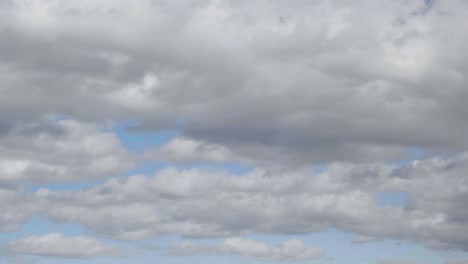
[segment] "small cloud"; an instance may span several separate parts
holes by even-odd
[[[109,246],[105,245],[93,238],[84,236],[66,237],[59,233],[52,233],[41,236],[32,236],[12,241],[6,244],[5,251],[15,255],[28,255],[52,257],[63,258],[74,258],[78,259],[83,258],[89,258],[101,256],[122,256],[122,250],[116,247]]]
[[[315,247],[306,247],[301,240],[294,239],[286,241],[279,245],[263,243],[263,242],[236,237],[237,238],[229,238],[219,245],[215,246],[203,245],[198,245],[189,241],[185,241],[177,245],[171,245],[169,249],[169,254],[174,255],[205,255],[209,254],[214,255],[229,255],[245,257],[261,261],[302,261],[319,258],[323,255],[323,250]]]
[[[365,243],[381,241],[383,240],[380,238],[375,237],[371,236],[364,236],[358,235],[360,236],[356,236],[351,242],[352,243]]]

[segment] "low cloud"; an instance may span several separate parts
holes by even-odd
[[[369,236],[357,236],[350,242],[355,243],[366,243],[373,242],[382,241],[382,238],[380,238]]]
[[[380,164],[355,165],[347,163],[335,163],[328,166],[324,172],[313,175],[302,170],[277,172],[258,168],[244,175],[231,175],[227,172],[195,169],[164,168],[152,176],[136,175],[123,179],[111,179],[101,185],[78,191],[41,191],[36,194],[38,201],[48,206],[41,207],[40,213],[53,219],[80,224],[99,234],[127,240],[133,240],[151,237],[162,234],[177,234],[186,237],[225,237],[242,235],[248,233],[295,233],[306,234],[336,228],[362,235],[356,242],[387,238],[408,240],[439,249],[467,249],[468,216],[463,202],[467,197],[463,174],[468,168],[468,155],[464,154],[451,158],[439,158],[423,159],[401,167],[396,165]],[[408,194],[408,204],[404,207],[380,206],[376,198],[378,194],[387,191],[402,191]],[[444,177],[444,189],[440,188],[440,178]]]
[[[111,132],[106,132],[99,126],[73,120],[54,120],[51,116],[34,123],[20,123],[14,126],[6,136],[0,137],[0,183],[9,184],[26,183],[75,182],[102,179],[117,175],[131,168],[135,163],[131,153],[123,147],[115,134]]]
[[[177,137],[160,147],[146,152],[145,155],[146,159],[156,161],[165,161],[181,163],[202,162],[214,162],[243,161],[243,159],[234,155],[231,150],[221,145],[207,143],[197,140],[181,137]]]
[[[179,244],[171,246],[169,253],[175,255],[194,255],[209,254],[228,255],[239,256],[262,261],[302,261],[320,258],[323,254],[323,250],[316,247],[306,247],[301,240],[290,240],[286,241],[281,244],[269,244],[258,241],[236,237],[237,238],[229,238],[223,241],[220,245],[216,246],[198,245],[188,241],[185,241]]]
[[[32,236],[8,242],[5,247],[7,253],[21,255],[28,255],[63,258],[89,258],[101,256],[122,256],[122,249],[105,245],[93,238],[83,236],[69,237],[65,237],[58,233],[52,233],[41,236]]]

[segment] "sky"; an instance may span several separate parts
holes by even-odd
[[[468,3],[464,0],[289,0],[131,0],[0,0],[0,264],[50,264],[242,263],[379,264],[468,264],[468,78]]]

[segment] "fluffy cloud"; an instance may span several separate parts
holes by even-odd
[[[36,203],[36,202],[32,196],[27,194],[23,191],[12,189],[6,189],[0,188],[0,211],[2,212],[0,216],[0,232],[10,232],[15,231],[23,224],[28,220],[30,216],[40,208],[40,204]]]
[[[247,161],[234,155],[231,150],[221,145],[211,144],[196,140],[180,137],[176,137],[164,145],[162,147],[150,150],[145,153],[145,157],[149,160],[164,160],[174,162],[187,163],[201,161],[224,162],[236,160],[239,161]]]
[[[107,246],[93,238],[83,236],[71,237],[65,237],[58,233],[53,233],[37,237],[33,236],[11,241],[6,245],[6,251],[12,254],[41,256],[65,258],[88,258],[100,256],[113,256],[122,255],[121,250],[115,247]]]
[[[140,0],[130,5],[124,1],[102,1],[98,3],[87,1],[62,2],[17,0],[2,6],[0,64],[1,80],[1,122],[6,126],[13,120],[30,120],[44,113],[57,112],[80,119],[132,119],[141,122],[141,129],[161,129],[183,120],[183,135],[189,138],[232,149],[240,156],[283,167],[340,160],[363,161],[401,158],[409,146],[434,151],[461,151],[468,146],[465,136],[468,128],[464,123],[466,90],[466,61],[462,56],[468,35],[452,25],[464,25],[468,8],[462,0],[438,1],[430,5],[422,1],[394,1],[382,3],[371,1],[338,1],[290,2],[212,1],[194,0],[181,4],[158,1]]]
[[[382,164],[366,165],[356,165],[337,163],[329,166],[325,172],[313,175],[302,171],[277,173],[258,169],[244,175],[231,175],[221,171],[206,171],[198,169],[182,170],[171,168],[164,169],[153,176],[136,175],[123,180],[111,179],[104,184],[80,191],[64,192],[51,192],[37,200],[50,205],[40,213],[60,221],[82,224],[95,233],[130,240],[143,238],[161,234],[179,234],[189,237],[208,237],[231,236],[253,233],[307,233],[327,230],[333,227],[377,239],[388,237],[422,243],[428,246],[443,249],[466,249],[467,241],[466,211],[463,203],[467,190],[462,171],[468,168],[468,160],[466,154],[450,159],[437,158],[417,161],[402,167]],[[375,201],[379,193],[396,190],[408,193],[409,201],[405,207],[381,206]],[[444,189],[440,188],[442,178],[444,182]]]
[[[128,169],[134,164],[132,154],[122,147],[118,139],[113,133],[100,131],[97,126],[72,120],[65,120],[55,121],[50,118],[46,118],[36,122],[20,123],[13,127],[4,135],[0,136],[0,184],[33,182],[37,183],[94,180],[118,175]]]
[[[280,245],[269,245],[261,242],[239,238],[231,238],[224,241],[219,250],[224,253],[238,255],[262,260],[273,261],[302,261],[317,258],[323,255],[323,251],[318,248],[306,248],[301,240],[290,240],[285,242]]]
[[[216,246],[197,245],[189,241],[185,241],[179,244],[171,245],[169,254],[180,255],[218,254],[227,255],[232,255],[246,257],[263,261],[303,261],[318,258],[323,255],[323,251],[319,248],[304,246],[303,242],[299,240],[289,240],[279,245],[269,244],[254,240],[251,240],[237,237],[235,238],[229,238],[225,240],[220,245]]]
[[[362,241],[369,237],[409,240],[440,249],[468,249],[467,177],[468,163],[467,85],[468,65],[464,55],[468,39],[467,22],[468,5],[462,0],[424,1],[321,0],[317,1],[226,1],[192,0],[183,2],[146,0],[88,1],[0,0],[0,201],[0,231],[14,231],[34,213],[61,221],[82,224],[92,233],[123,239],[139,239],[162,234],[177,234],[194,237],[240,236],[252,233],[311,233],[333,227],[356,233]],[[103,179],[120,175],[132,165],[135,157],[121,146],[116,135],[95,125],[109,121],[114,122],[136,121],[140,130],[158,130],[178,127],[181,135],[159,148],[148,151],[143,158],[183,163],[202,161],[222,162],[236,160],[258,168],[245,175],[231,175],[226,172],[167,168],[152,176],[138,175],[123,179],[113,178],[103,184],[79,191],[41,191],[33,194],[24,190],[27,182],[36,184]],[[375,200],[376,195],[388,191],[406,192],[409,199],[404,207],[380,206]],[[417,149],[427,157],[404,166],[389,165],[392,161],[414,159],[411,149]],[[324,173],[310,175],[312,164],[328,164]],[[68,120],[47,119],[43,116],[68,116]]]

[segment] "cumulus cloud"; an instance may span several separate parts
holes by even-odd
[[[37,122],[19,123],[6,134],[0,137],[0,184],[32,182],[36,183],[96,180],[118,175],[131,167],[134,163],[131,153],[122,146],[116,135],[111,132],[100,131],[98,126],[73,120],[62,120],[56,121],[51,118],[45,118]]]
[[[323,255],[322,249],[314,247],[306,247],[301,240],[289,240],[279,245],[269,244],[254,240],[237,237],[225,239],[219,246],[214,246],[200,245],[187,241],[171,246],[169,253],[176,255],[189,255],[212,254],[232,255],[245,257],[263,261],[303,261],[318,258]]]
[[[313,1],[227,1],[193,0],[183,2],[155,0],[78,1],[12,0],[0,2],[0,171],[0,232],[16,230],[34,213],[60,221],[84,225],[91,233],[127,240],[141,239],[163,234],[176,234],[188,237],[229,237],[255,233],[306,234],[334,227],[361,235],[354,242],[390,238],[412,241],[440,249],[468,249],[467,177],[468,163],[467,85],[468,65],[465,56],[468,39],[467,23],[468,5],[462,0],[426,1],[323,0]],[[109,121],[115,123],[133,121],[137,123],[136,130],[156,131],[178,127],[179,136],[137,158],[123,147],[113,132],[98,125]],[[223,171],[186,170],[169,167],[154,174],[118,178],[134,164],[135,160],[179,163],[240,161],[257,169],[244,175],[231,175]],[[42,189],[33,194],[26,184],[87,181],[112,178],[102,184],[76,191]],[[377,194],[390,191],[406,192],[409,199],[404,207],[381,206],[374,200]],[[310,165],[327,164],[324,173],[310,174]],[[390,164],[417,159],[404,167]],[[411,151],[415,149],[424,154],[421,159]]]
[[[230,149],[224,146],[215,144],[211,144],[196,140],[180,137],[176,137],[159,148],[149,150],[145,153],[145,157],[149,160],[164,160],[174,162],[187,163],[205,161],[217,162],[238,161],[245,161],[247,160],[235,156]]]
[[[28,255],[63,258],[88,258],[100,256],[112,256],[123,255],[121,249],[105,245],[93,238],[83,236],[69,237],[65,237],[58,233],[52,233],[45,235],[36,237],[34,236],[23,238],[8,242],[5,248],[8,253],[22,255]]]
[[[272,261],[302,261],[317,258],[323,255],[323,251],[318,248],[306,248],[301,240],[289,240],[279,245],[269,245],[261,242],[239,238],[231,238],[224,241],[220,248],[221,252],[263,260]]]
[[[0,232],[12,232],[17,230],[23,224],[28,220],[31,215],[39,209],[41,205],[37,203],[31,195],[29,195],[23,191],[14,189],[6,189],[0,188],[0,211],[2,212],[0,216]]]
[[[141,0],[131,5],[124,1],[105,1],[93,4],[88,1],[60,2],[18,0],[2,7],[0,66],[2,90],[1,119],[5,127],[15,120],[31,120],[44,113],[52,112],[87,120],[132,119],[141,123],[141,129],[163,129],[183,119],[183,135],[194,140],[227,147],[240,156],[283,167],[342,160],[359,162],[401,158],[409,146],[434,151],[461,151],[468,146],[465,137],[468,127],[461,122],[466,114],[464,85],[466,81],[463,53],[468,34],[459,31],[452,25],[463,25],[468,7],[460,0],[438,1],[428,7],[423,1],[394,1],[378,4],[373,1],[317,1],[306,3],[301,1],[277,2],[226,1],[189,1],[183,4]]]
[[[414,241],[439,249],[466,249],[467,241],[466,211],[463,203],[467,190],[462,171],[468,169],[467,155],[462,155],[454,158],[437,158],[417,161],[402,167],[384,164],[364,165],[353,165],[346,163],[335,163],[319,174],[312,175],[303,171],[275,172],[256,169],[244,175],[230,175],[226,172],[197,169],[186,169],[166,168],[151,176],[135,175],[122,180],[112,179],[103,184],[80,191],[51,192],[37,199],[48,205],[40,213],[56,220],[81,224],[98,234],[129,240],[140,239],[162,234],[178,234],[188,237],[218,237],[257,233],[303,234],[337,228],[362,235],[355,242],[364,240],[389,238]],[[405,207],[380,206],[376,200],[379,193],[394,190],[407,192],[409,201]],[[445,187],[440,190],[440,181],[443,177]]]

